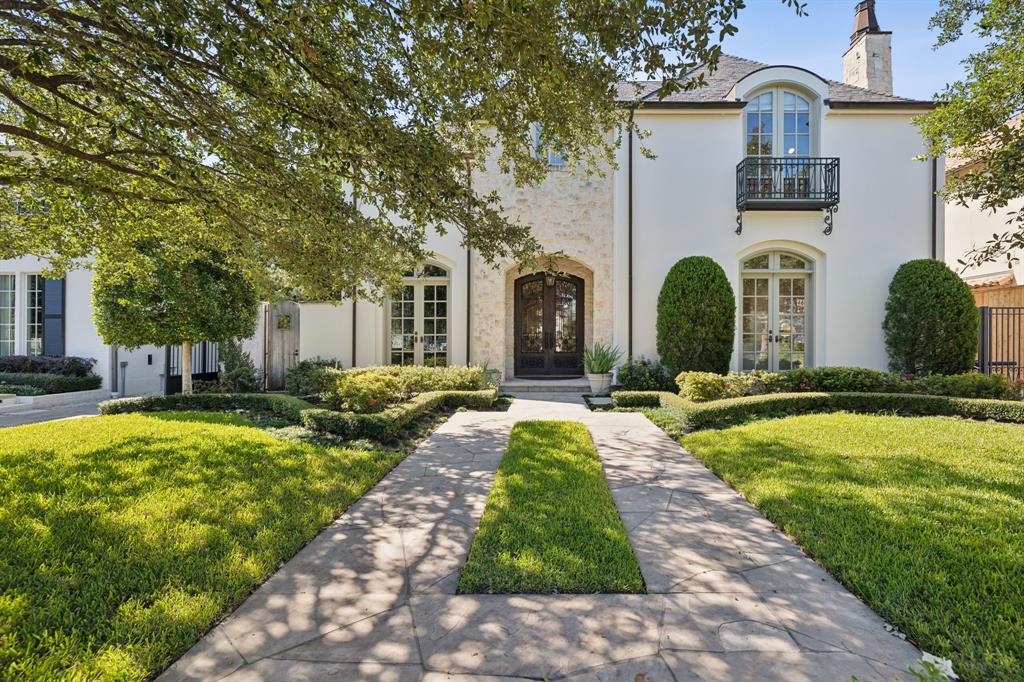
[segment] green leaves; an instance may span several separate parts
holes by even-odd
[[[918,120],[931,156],[947,154],[961,159],[963,171],[948,175],[943,195],[946,199],[964,204],[977,200],[980,210],[997,211],[1024,195],[1024,134],[1020,116],[1024,107],[1024,18],[1017,0],[943,0],[931,26],[940,30],[937,46],[957,40],[968,29],[986,40],[986,48],[966,58],[967,77],[950,85],[936,97],[944,104]],[[1015,210],[1009,215],[1007,232],[994,235],[991,241],[968,252],[964,258],[965,268],[1006,257],[1011,263],[1017,258],[1011,253],[1024,245],[1024,214]]]
[[[467,188],[466,157],[477,171],[490,159],[521,183],[538,182],[548,170],[526,144],[530,124],[541,123],[547,142],[574,162],[596,169],[612,163],[616,129],[628,119],[611,95],[615,81],[638,76],[668,78],[664,93],[698,82],[676,83],[697,63],[715,63],[721,37],[731,34],[742,0],[688,0],[663,4],[634,0],[547,0],[525,3],[322,0],[300,3],[132,0],[124,2],[13,3],[0,11],[0,133],[22,153],[0,156],[0,182],[8,189],[0,203],[0,259],[28,253],[54,257],[56,267],[66,267],[98,250],[146,235],[209,243],[249,271],[282,270],[311,297],[333,297],[340,291],[379,294],[407,264],[421,259],[427,232],[459,230],[465,244],[487,260],[528,258],[538,250],[527,228],[506,218],[495,195],[479,195]],[[182,205],[200,220],[183,231],[174,219]]]
[[[255,330],[259,299],[250,281],[216,251],[192,251],[179,246],[149,242],[113,253],[103,252],[97,258],[94,265],[93,292],[94,322],[105,343],[132,348],[147,344],[173,345],[251,337]]]

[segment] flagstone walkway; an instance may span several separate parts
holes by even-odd
[[[751,506],[639,413],[591,413],[577,396],[533,393],[515,401],[507,413],[461,412],[454,415],[365,496],[293,558],[164,674],[162,680],[370,680],[403,681],[554,679],[665,682],[700,680],[876,680],[911,679],[906,669],[920,659],[919,650],[887,632],[881,619],[828,575]],[[642,569],[648,595],[455,595],[456,585],[513,423],[522,419],[573,419],[589,426]]]

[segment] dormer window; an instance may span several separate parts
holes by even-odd
[[[542,131],[541,124],[535,123],[532,127],[532,144],[535,158],[546,161],[549,167],[562,167],[566,165],[566,161],[562,154],[552,146],[544,143],[542,139]]]
[[[779,87],[766,90],[751,98],[746,110],[745,123],[745,152],[747,156],[786,157],[811,157],[813,147],[811,115],[812,109],[810,101],[802,95],[789,89]]]

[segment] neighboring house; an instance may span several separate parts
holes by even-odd
[[[913,160],[925,149],[912,118],[930,109],[933,103],[892,96],[890,34],[879,30],[872,0],[857,4],[851,44],[843,55],[845,82],[830,81],[796,65],[769,65],[725,55],[705,87],[655,100],[656,83],[624,83],[618,87],[622,106],[638,106],[634,119],[652,134],[642,142],[657,156],[646,159],[637,140],[627,139],[618,151],[615,167],[602,176],[575,171],[553,150],[540,150],[551,170],[540,186],[519,188],[491,162],[472,178],[476,190],[499,192],[509,216],[529,225],[550,257],[551,273],[523,272],[511,261],[491,268],[459,244],[458,234],[428,237],[432,259],[407,274],[399,295],[382,306],[368,301],[284,304],[267,307],[250,349],[276,386],[285,368],[299,358],[332,357],[345,365],[482,363],[511,376],[553,377],[581,375],[583,345],[599,342],[613,343],[630,355],[656,357],[656,303],[664,277],[674,263],[688,255],[710,255],[726,270],[738,300],[733,368],[774,370],[828,364],[884,368],[887,363],[881,330],[888,284],[900,263],[943,254],[943,213],[933,191],[942,181],[942,166]],[[68,295],[68,306],[89,306],[85,288],[79,296]]]
[[[970,285],[979,306],[1024,306],[1024,253],[1014,253],[1018,260],[1011,265],[1005,257],[966,269],[957,261],[966,260],[967,253],[975,248],[984,246],[994,235],[1016,229],[1017,222],[1009,223],[1024,207],[1024,200],[1015,200],[999,211],[982,210],[979,200],[973,200],[964,205],[951,201],[945,205],[946,234],[945,249],[945,260]],[[960,156],[951,154],[947,159],[946,172],[947,179],[979,170],[979,162],[973,162]],[[1017,116],[1014,123],[1019,124],[1024,118]]]

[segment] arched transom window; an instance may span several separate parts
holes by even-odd
[[[407,365],[444,366],[448,364],[449,331],[450,275],[448,270],[438,265],[427,263],[404,273],[401,288],[390,301],[389,338],[389,360],[391,364]]]
[[[813,272],[813,263],[803,255],[782,251],[770,251],[749,256],[742,261],[741,318],[741,365],[743,370],[761,370],[778,371],[808,366],[809,330],[810,283]]]
[[[746,109],[745,124],[745,152],[747,156],[808,157],[812,155],[814,146],[811,102],[804,96],[794,91],[782,87],[766,90],[751,98]]]

